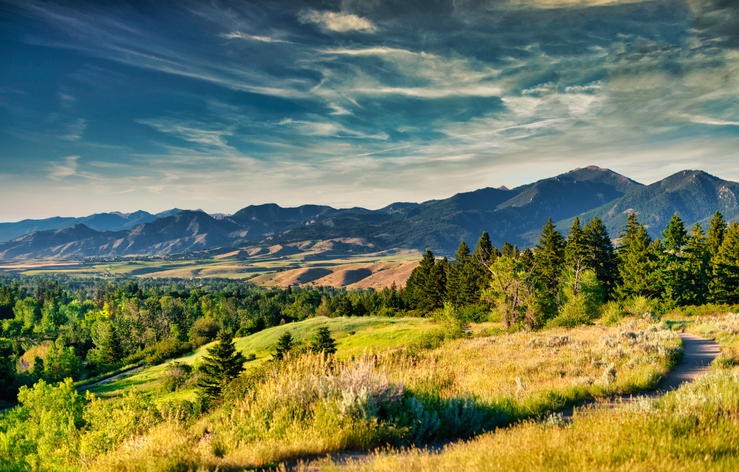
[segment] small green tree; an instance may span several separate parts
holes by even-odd
[[[294,342],[291,332],[287,331],[279,337],[278,342],[275,349],[274,358],[278,360],[282,360],[291,350],[293,348]]]
[[[242,354],[236,350],[231,335],[222,329],[217,336],[217,343],[212,347],[207,349],[208,355],[204,359],[202,364],[199,370],[200,374],[197,384],[202,390],[203,395],[209,399],[215,398],[219,396],[223,388],[243,370],[243,365],[246,360]]]
[[[331,332],[329,328],[324,326],[319,328],[311,344],[311,349],[315,352],[323,352],[327,354],[334,354],[336,351],[336,343],[335,339],[331,336]]]

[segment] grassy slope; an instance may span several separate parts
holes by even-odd
[[[714,372],[667,395],[658,402],[643,400],[621,409],[595,409],[568,425],[554,421],[547,423],[531,421],[479,437],[472,441],[451,444],[438,454],[419,449],[398,452],[378,452],[368,460],[352,462],[346,467],[325,461],[322,470],[379,471],[404,470],[410,471],[457,470],[483,471],[496,470],[625,470],[642,471],[665,470],[737,470],[739,466],[739,432],[737,416],[739,409],[739,375],[737,349],[739,342],[739,315],[701,317],[672,317],[673,321],[685,323],[681,329],[715,339],[722,348],[725,358],[714,361]]]
[[[299,322],[270,328],[250,336],[235,339],[235,347],[245,355],[254,354],[257,359],[247,364],[247,368],[270,359],[275,345],[282,334],[289,331],[297,342],[308,341],[319,327],[328,326],[337,342],[337,357],[344,358],[360,355],[364,352],[382,351],[407,345],[417,340],[425,334],[440,326],[429,319],[413,318],[354,317],[333,318],[317,317]],[[102,396],[117,396],[123,393],[126,389],[134,387],[147,392],[155,392],[156,382],[168,364],[174,362],[182,362],[192,365],[204,357],[212,343],[201,347],[191,354],[140,371],[133,375],[90,389],[93,393]],[[188,397],[194,396],[194,390],[190,389],[161,397],[168,399]]]

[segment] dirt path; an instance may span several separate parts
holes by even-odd
[[[99,385],[111,382],[117,379],[134,373],[146,368],[146,366],[138,366],[115,375],[101,380],[97,382],[81,386],[76,390],[81,391],[88,390]]]
[[[576,406],[561,410],[564,420],[571,421],[576,412],[597,405],[604,408],[615,408],[623,405],[637,398],[647,397],[653,399],[658,399],[666,393],[676,389],[685,383],[691,382],[701,376],[711,371],[711,362],[720,355],[720,348],[715,341],[687,333],[679,333],[684,343],[682,361],[671,371],[663,379],[656,390],[635,395],[611,397],[605,400],[593,400],[584,402]],[[360,451],[362,452],[346,452],[320,457],[323,458],[330,457],[336,466],[353,460],[361,460],[369,457],[370,452]],[[306,472],[321,472],[321,467],[312,463],[314,460],[292,461],[286,464],[286,470]],[[431,451],[439,452],[443,451],[443,446],[429,447]]]

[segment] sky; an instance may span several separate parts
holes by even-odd
[[[0,221],[140,210],[156,212],[175,207],[230,214],[248,205],[274,202],[287,207],[310,203],[375,209],[397,201],[425,201],[485,187],[513,187],[589,165],[603,166],[647,184],[684,169],[701,169],[728,180],[739,180],[739,3],[734,0],[529,0],[159,1],[141,2],[0,0]]]

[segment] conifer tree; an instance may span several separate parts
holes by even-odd
[[[442,307],[446,296],[446,291],[447,275],[449,268],[449,263],[445,256],[442,260],[436,262],[425,282],[422,291],[423,296],[419,305],[419,308],[426,311],[431,311]]]
[[[426,304],[424,298],[424,288],[428,280],[435,265],[435,258],[430,249],[427,249],[420,262],[419,266],[414,269],[408,279],[403,293],[403,297],[408,305],[413,309],[419,309]]]
[[[124,355],[122,343],[116,327],[112,322],[109,325],[101,347],[101,356],[105,364],[112,365],[116,364],[123,359]]]
[[[466,292],[466,271],[467,267],[471,262],[470,257],[470,250],[464,241],[462,241],[455,255],[455,263],[450,265],[446,288],[447,292],[446,299],[455,306],[460,306],[466,304],[465,296]]]
[[[556,316],[559,302],[559,290],[564,261],[565,240],[555,228],[553,221],[550,217],[544,226],[534,254],[535,264],[535,275],[541,283],[542,289],[539,303],[542,314],[547,318]]]
[[[575,217],[566,240],[565,253],[565,266],[568,268],[574,267],[579,264],[586,264],[588,257],[588,250],[585,239],[585,235],[581,227],[580,222],[578,217]]]
[[[475,285],[469,287],[468,297],[478,300],[483,289],[487,287],[491,279],[490,273],[487,267],[489,267],[499,255],[497,249],[493,247],[488,232],[483,232],[472,255],[473,262],[467,275],[469,280]]]
[[[693,305],[701,305],[706,302],[708,291],[708,278],[709,256],[706,246],[705,237],[702,227],[699,223],[695,224],[689,235],[687,243],[683,252],[685,261],[686,281],[682,297],[683,303]]]
[[[659,289],[664,300],[675,306],[683,303],[684,292],[687,282],[682,251],[688,239],[684,224],[675,213],[662,233],[663,239],[660,246],[655,246],[652,251],[654,259],[657,263],[655,270],[656,285]]]
[[[245,360],[244,356],[236,350],[231,335],[222,329],[217,336],[217,341],[215,345],[207,349],[208,355],[203,359],[203,363],[199,369],[200,377],[197,382],[198,387],[202,389],[202,393],[206,398],[211,399],[218,397],[224,387],[242,372]]]
[[[636,236],[637,233],[640,226],[637,220],[636,214],[633,212],[628,215],[626,224],[621,229],[619,235],[619,245],[618,249],[619,259],[621,259],[621,254],[627,254],[629,246]]]
[[[711,220],[707,235],[705,244],[710,260],[713,260],[718,254],[724,239],[727,229],[727,225],[721,213],[717,211]]]
[[[709,274],[708,287],[708,300],[715,303],[717,302],[717,290],[720,290],[714,275],[717,271],[716,267],[719,252],[725,238],[727,230],[727,225],[721,213],[717,211],[711,221],[707,234],[705,243],[708,261],[707,273]]]
[[[605,225],[598,217],[594,217],[590,222],[586,224],[583,230],[585,243],[589,257],[588,267],[594,271],[603,288],[605,300],[609,300],[613,298],[618,282],[618,261],[612,241]]]
[[[683,247],[687,242],[687,232],[682,221],[677,214],[676,212],[662,233],[662,243],[666,250],[672,254],[679,255],[679,254]]]
[[[291,350],[293,346],[294,342],[291,332],[287,331],[279,337],[277,345],[275,349],[274,358],[278,360],[282,360]]]
[[[334,339],[331,335],[331,332],[329,328],[324,326],[319,328],[311,344],[311,349],[315,352],[322,352],[326,354],[334,354],[336,351],[336,343]]]
[[[620,263],[619,267],[620,283],[617,289],[617,293],[622,300],[641,295],[648,296],[654,291],[649,282],[653,272],[652,259],[653,252],[650,248],[651,243],[650,238],[645,228],[638,223],[633,233],[629,227],[626,232],[629,239],[622,243],[619,249],[619,254]],[[628,217],[631,220],[633,213]]]
[[[724,237],[713,267],[713,275],[714,289],[712,295],[716,303],[722,303],[735,304],[739,303],[739,224],[735,222],[729,226]]]

